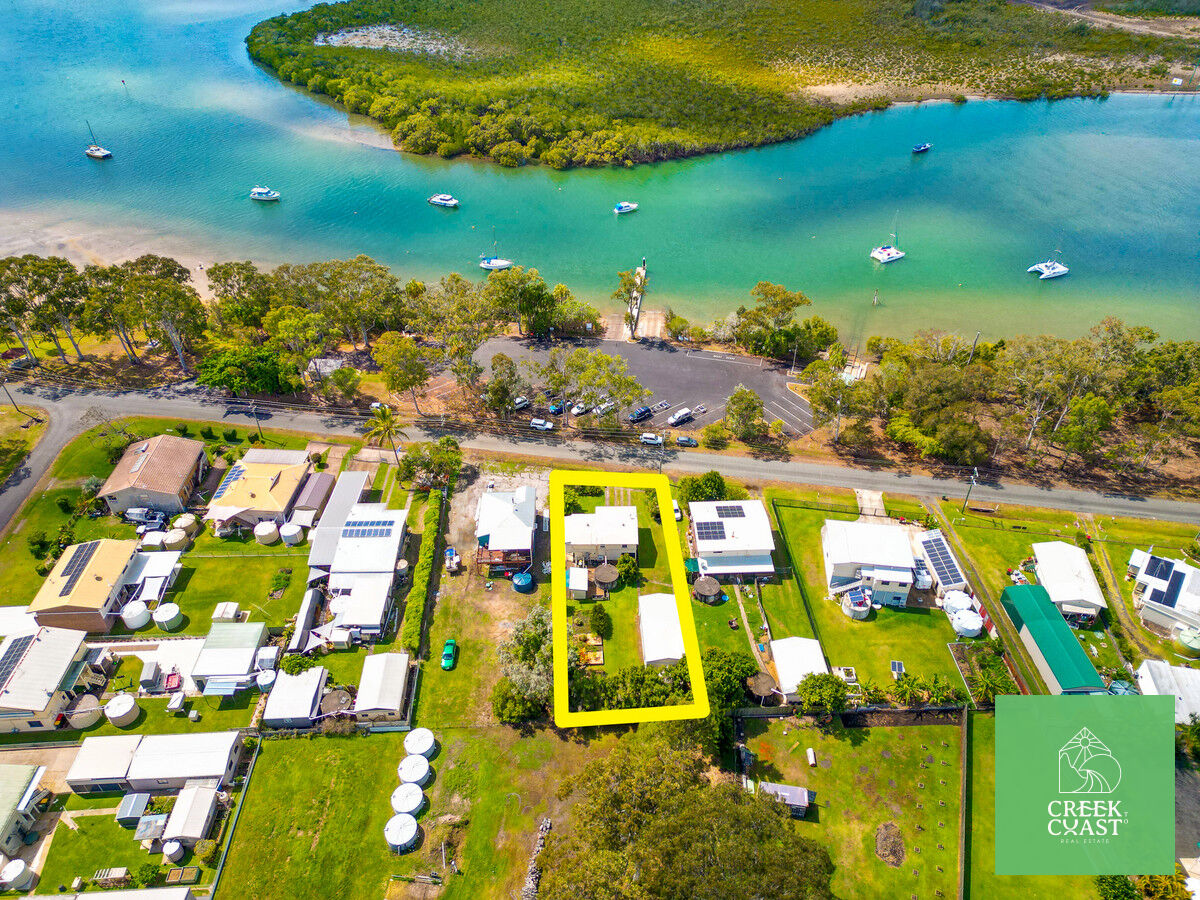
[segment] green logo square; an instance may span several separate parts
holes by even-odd
[[[1170,874],[1174,869],[1174,698],[1169,696],[999,696],[996,703],[996,875],[1137,874]]]

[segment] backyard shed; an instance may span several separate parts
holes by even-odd
[[[1095,576],[1087,553],[1079,547],[1063,541],[1033,543],[1037,579],[1065,619],[1072,623],[1089,624],[1108,606]]]
[[[134,828],[145,813],[146,809],[151,797],[150,793],[140,792],[133,792],[124,795],[115,814],[115,821],[123,827]]]
[[[638,618],[642,655],[644,665],[653,666],[670,665],[683,659],[685,650],[677,603],[673,594],[655,593],[639,596],[638,601]]]
[[[1080,645],[1073,632],[1051,600],[1045,588],[1039,585],[1018,585],[1004,589],[1001,601],[1052,694],[1075,693],[1102,693],[1106,690],[1104,682]]]
[[[316,666],[296,675],[279,672],[267,701],[262,720],[263,726],[275,728],[310,728],[319,714],[321,698],[329,673],[324,667]]]
[[[618,571],[614,565],[610,563],[604,563],[595,568],[593,576],[598,586],[607,594],[614,584],[618,581],[620,576]]]
[[[213,622],[192,668],[191,675],[199,690],[204,691],[210,679],[232,679],[247,687],[253,679],[258,651],[266,644],[267,626],[263,623]]]
[[[760,781],[757,788],[763,793],[774,797],[787,805],[793,818],[804,818],[808,808],[815,800],[815,793],[805,788],[790,785]]]
[[[584,567],[581,566],[568,568],[568,577],[567,581],[568,595],[571,599],[580,600],[586,599],[588,594],[588,570]]]
[[[711,604],[718,602],[721,596],[721,587],[719,582],[714,577],[707,575],[703,575],[697,578],[692,587],[695,597],[700,601]]]
[[[211,827],[217,811],[218,793],[217,789],[211,787],[187,786],[180,791],[169,817],[163,836],[164,841],[177,840],[185,846],[192,846],[198,841],[206,838]]]
[[[770,648],[778,676],[778,683],[788,703],[799,702],[799,696],[796,692],[799,684],[809,674],[824,674],[829,672],[820,642],[814,639],[797,637],[788,637],[770,642]]]
[[[365,656],[357,695],[353,710],[360,720],[374,721],[400,718],[406,695],[409,666],[409,656],[405,653],[378,653]]]

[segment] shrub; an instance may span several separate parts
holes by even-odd
[[[613,625],[612,618],[603,602],[597,601],[592,606],[589,622],[591,631],[602,638],[607,639],[611,637]]]
[[[262,440],[257,432],[251,432],[248,436],[247,440],[251,444],[258,444]]]
[[[194,858],[202,865],[207,865],[211,864],[215,857],[218,849],[216,840],[205,839],[197,842],[193,849]]]
[[[633,556],[623,554],[616,562],[616,567],[621,578],[622,583],[627,586],[637,586],[641,581],[641,574],[637,562]]]
[[[210,440],[214,438],[215,434],[213,428],[207,425],[201,428],[199,432],[202,438],[208,439]]]
[[[237,440],[237,433],[236,429],[231,428],[223,430],[222,435],[224,440],[232,442]]]
[[[320,728],[321,733],[326,736],[341,737],[351,736],[357,733],[357,728],[354,718],[338,716],[324,719],[321,723]]]
[[[162,873],[160,866],[151,862],[147,862],[134,869],[130,876],[132,883],[137,887],[145,888],[154,886],[160,880]]]
[[[96,476],[90,476],[83,482],[82,489],[82,493],[85,498],[92,498],[96,496],[98,492],[104,484],[104,480]]]
[[[291,675],[298,675],[312,668],[317,665],[317,661],[314,657],[297,654],[290,654],[282,657],[278,668],[285,673]]]
[[[191,432],[187,423],[181,422],[176,425],[176,429],[177,433],[181,436],[186,436]]]
[[[69,497],[65,496],[60,496],[56,498],[55,503],[58,508],[61,512],[69,514],[72,509],[72,503]]]
[[[422,627],[430,590],[434,564],[439,542],[442,494],[431,490],[424,515],[422,540],[418,561],[414,570],[413,579],[400,629],[400,642],[405,649],[415,654],[420,646]]]
[[[713,423],[702,428],[700,442],[704,448],[718,450],[726,448],[729,444],[730,434],[727,428],[722,423]]]
[[[27,536],[27,542],[31,554],[37,559],[44,559],[49,549],[49,540],[45,531],[39,530]]]
[[[498,681],[491,694],[492,711],[501,723],[516,724],[536,717],[545,709],[537,701],[529,699],[517,689],[512,680],[505,676]]]

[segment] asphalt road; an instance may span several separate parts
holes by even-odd
[[[715,469],[731,477],[751,482],[786,482],[932,496],[964,497],[967,487],[966,479],[934,477],[812,463],[765,460],[662,448],[563,441],[559,433],[505,436],[464,430],[456,433],[466,449],[518,453],[572,462],[585,462],[692,474]],[[179,387],[152,392],[114,391],[80,391],[33,385],[9,385],[17,402],[40,406],[49,413],[49,428],[27,461],[0,491],[0,526],[9,523],[65,444],[98,420],[143,415],[252,424],[255,417],[243,403],[212,398],[202,389]],[[1047,507],[1084,513],[1126,515],[1194,523],[1200,522],[1200,504],[1097,492],[1042,488],[1024,483],[980,483],[973,488],[972,500],[984,503],[999,502]],[[258,414],[263,425],[318,434],[351,435],[363,431],[362,418],[278,409]],[[407,440],[428,440],[440,432],[409,428]]]
[[[577,346],[595,347],[625,360],[630,371],[652,394],[644,403],[652,408],[660,402],[670,405],[644,422],[647,432],[667,429],[667,419],[676,409],[703,406],[707,409],[688,423],[672,430],[695,430],[723,418],[725,401],[740,384],[756,391],[763,400],[767,420],[782,419],[788,432],[802,437],[813,430],[812,414],[806,401],[787,388],[787,368],[768,361],[761,362],[736,355],[684,349],[666,342],[582,341]],[[518,362],[529,359],[545,360],[552,346],[563,346],[562,342],[551,343],[542,341],[503,338],[490,341],[476,354],[477,361],[487,369],[496,353],[503,352]]]

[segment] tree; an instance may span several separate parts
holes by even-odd
[[[502,676],[493,689],[490,697],[493,713],[500,722],[508,724],[515,724],[536,718],[545,711],[545,706],[527,697],[518,690],[512,680]]]
[[[523,392],[526,386],[514,361],[507,354],[497,353],[490,364],[492,373],[483,393],[485,407],[504,416],[511,412],[513,403],[518,395]]]
[[[797,686],[796,690],[802,710],[807,713],[821,711],[831,716],[841,712],[847,708],[848,690],[846,682],[838,676],[828,673],[813,673],[804,677]]]
[[[473,390],[483,370],[473,358],[481,346],[498,332],[505,319],[504,312],[496,307],[477,286],[455,272],[443,278],[425,294],[426,314],[432,325],[433,335],[442,345],[441,354],[446,365],[464,391]]]
[[[510,637],[499,644],[498,655],[502,674],[511,681],[514,690],[528,701],[544,708],[548,706],[552,697],[553,675],[552,618],[548,608],[538,606],[532,609],[525,618],[516,624]]]
[[[365,255],[361,254],[349,260],[334,260],[327,264],[331,299],[329,319],[342,329],[357,350],[359,336],[365,348],[370,349],[369,334],[383,316],[385,309],[396,304],[403,295],[397,280],[387,267]]]
[[[400,466],[400,458],[396,447],[395,438],[404,436],[400,423],[395,414],[389,407],[383,406],[373,409],[365,436],[368,441],[377,441],[381,444],[385,441],[392,447],[397,466]]]
[[[775,356],[791,351],[794,345],[799,356],[799,342],[806,334],[793,323],[794,312],[800,307],[811,305],[811,300],[801,292],[789,290],[781,285],[760,280],[751,291],[754,306],[750,308],[741,305],[737,310],[733,330],[733,338],[739,345],[756,352],[769,351]]]
[[[315,657],[305,656],[298,654],[289,654],[282,657],[279,665],[279,669],[289,675],[298,675],[317,665],[317,661]]]
[[[132,871],[130,878],[131,882],[136,886],[142,888],[147,888],[155,886],[160,880],[162,876],[162,872],[161,868],[158,864],[151,862],[145,862]]]
[[[233,349],[202,358],[199,365],[197,382],[203,385],[230,390],[234,395],[260,393],[274,394],[282,392],[286,386],[285,373],[281,370],[279,359],[276,352],[266,347],[241,345]]]
[[[578,397],[593,408],[607,398],[619,406],[630,406],[650,394],[629,371],[625,359],[595,350],[579,348],[570,353],[565,362],[567,380],[574,385]]]
[[[83,276],[87,286],[87,293],[81,320],[82,328],[88,333],[101,336],[116,335],[130,362],[134,364],[140,363],[132,333],[144,319],[138,298],[128,289],[130,280],[127,270],[121,266],[98,266],[92,265],[85,268]]]
[[[535,335],[543,335],[548,333],[553,323],[555,304],[561,300],[574,300],[565,286],[559,285],[552,292],[536,268],[525,269],[519,265],[509,269],[490,272],[483,288],[483,294],[504,316],[517,324],[519,330]],[[565,293],[555,296],[560,287]]]
[[[412,339],[395,332],[386,332],[377,339],[372,355],[382,372],[384,383],[388,390],[397,393],[408,392],[418,415],[422,415],[418,403],[418,398],[431,377],[428,354]]]
[[[186,373],[190,372],[184,354],[190,347],[192,341],[203,333],[205,321],[205,311],[199,296],[192,286],[174,278],[161,275],[135,274],[130,282],[130,287],[139,297],[146,319],[147,329],[151,334],[169,342],[175,351],[182,371]]]
[[[1102,875],[1095,878],[1095,883],[1099,900],[1142,900],[1141,893],[1130,879],[1124,875]]]
[[[721,422],[714,422],[702,427],[700,442],[704,448],[718,450],[726,448],[729,442],[730,436],[728,429]]]
[[[725,424],[736,437],[742,440],[749,440],[760,435],[763,428],[763,402],[756,392],[739,384],[731,396],[727,400],[724,419]]]
[[[612,619],[604,603],[600,601],[593,602],[589,618],[589,626],[592,632],[604,639],[611,638],[613,626]]]
[[[212,306],[214,325],[219,328],[230,326],[249,329],[261,329],[263,318],[269,310],[272,290],[271,278],[263,273],[250,261],[213,263],[207,270],[207,278],[215,301]]]
[[[632,314],[635,297],[640,294],[643,298],[646,291],[646,286],[644,282],[639,282],[638,277],[633,270],[626,270],[618,273],[618,285],[611,295],[611,299],[619,302],[626,316],[626,321],[630,328],[631,336],[635,336],[633,326],[634,322]]]
[[[902,706],[911,706],[921,701],[924,695],[924,683],[919,677],[905,673],[894,682],[891,689],[891,694],[894,700]]]
[[[417,443],[410,446],[400,463],[400,475],[402,479],[429,486],[445,486],[451,484],[462,467],[462,453],[458,443],[453,437],[444,436],[431,443]]]
[[[665,318],[666,318],[665,327],[668,334],[673,340],[678,340],[687,333],[690,326],[689,321],[679,315],[672,309],[668,307]]]
[[[1091,393],[1072,399],[1062,425],[1055,434],[1064,451],[1063,468],[1074,453],[1086,461],[1094,461],[1098,455],[1103,435],[1111,428],[1115,413],[1108,400]]]
[[[285,306],[273,310],[264,317],[263,326],[268,336],[267,346],[277,352],[287,383],[297,390],[304,386],[309,363],[323,350],[326,324],[322,316],[296,306]]]
[[[62,329],[73,347],[77,360],[82,361],[83,355],[74,334],[74,327],[82,317],[87,285],[74,264],[64,258],[28,255],[21,258],[27,294],[34,304],[34,320],[40,325],[40,329],[52,340],[62,360],[66,363],[66,357],[57,334],[57,329]]]
[[[21,345],[28,359],[34,359],[25,336],[33,310],[33,304],[28,293],[24,265],[19,257],[8,257],[0,261],[0,319]]]
[[[693,502],[708,502],[727,499],[728,486],[723,476],[714,469],[699,476],[684,476],[678,481],[677,494],[680,501],[685,504]]]
[[[633,556],[626,554],[622,554],[616,561],[615,566],[620,576],[622,583],[627,586],[638,586],[641,582],[641,574],[640,569],[636,560]]]
[[[320,383],[320,392],[330,400],[352,401],[357,394],[361,381],[361,374],[354,367],[347,365],[339,368],[328,374]]]

